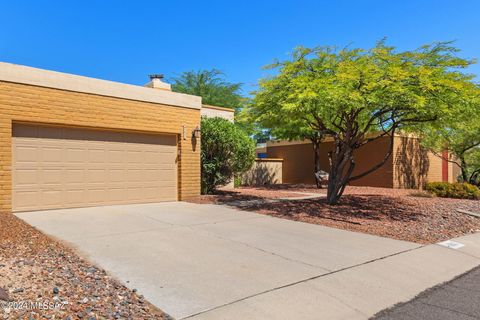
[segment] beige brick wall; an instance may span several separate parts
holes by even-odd
[[[104,96],[5,82],[0,82],[0,212],[9,212],[11,208],[12,175],[11,171],[12,161],[11,157],[12,123],[17,122],[24,122],[44,124],[52,124],[116,130],[129,130],[143,132],[174,133],[179,135],[179,148],[181,152],[179,159],[179,174],[178,185],[179,199],[183,200],[200,194],[200,141],[194,146],[191,136],[191,132],[200,122],[200,110]],[[182,137],[184,125],[187,136]]]

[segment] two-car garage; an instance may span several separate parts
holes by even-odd
[[[95,130],[49,126],[14,124],[12,149],[13,155],[13,200],[13,211],[21,211],[134,203],[169,201],[177,201],[177,135],[145,134]]]

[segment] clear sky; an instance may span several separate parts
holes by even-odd
[[[332,45],[336,46],[369,47],[382,37],[388,37],[389,43],[403,49],[414,49],[422,44],[436,41],[457,40],[456,45],[463,50],[462,55],[469,58],[480,57],[480,0],[407,0],[295,1],[249,1],[163,1],[106,1],[35,0],[27,1],[4,1],[0,2],[0,60],[30,66],[140,85],[148,81],[147,74],[163,73],[169,78],[183,71],[216,68],[225,72],[230,82],[241,82],[246,85],[245,91],[251,90],[259,78],[266,74],[261,68],[276,58],[284,59],[295,46]],[[480,66],[471,67],[470,73],[480,74]]]

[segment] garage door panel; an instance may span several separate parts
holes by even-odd
[[[65,153],[64,148],[57,145],[47,145],[42,140],[38,145],[36,152],[40,154],[39,158],[33,154],[29,154],[30,157],[46,164],[57,164],[65,162]],[[38,143],[35,141],[29,142],[33,144]],[[22,141],[22,143],[27,143],[26,141]]]
[[[17,163],[36,163],[38,162],[37,155],[39,151],[37,147],[28,145],[20,145],[22,146],[17,146],[15,149],[15,153],[13,154],[13,158],[12,160]]]
[[[39,170],[40,184],[44,184],[42,185],[49,184],[55,184],[62,185],[64,182],[64,176],[65,178],[64,170],[60,168],[44,168],[43,170]]]
[[[30,168],[26,167],[21,170],[15,170],[13,174],[14,179],[17,181],[17,185],[19,186],[32,185],[37,185],[39,181],[38,176],[38,172],[37,168]]]
[[[42,203],[43,203],[48,206],[57,207],[61,207],[64,201],[63,196],[63,190],[41,190],[40,194]]]
[[[105,163],[107,160],[106,156],[107,150],[89,147],[88,151],[87,152],[88,157],[87,160],[88,163]]]
[[[81,148],[79,145],[78,147],[66,146],[65,153],[65,161],[69,163],[80,163],[80,164],[88,162],[88,151],[85,147]]]
[[[67,185],[72,184],[84,183],[86,182],[85,169],[67,168],[65,168],[65,172],[64,179],[65,177],[65,182]]]
[[[85,190],[81,189],[74,189],[68,190],[68,188],[65,192],[66,198],[66,202],[70,205],[82,205],[82,204],[85,200],[86,195],[85,194]]]
[[[108,170],[109,180],[112,183],[124,182],[126,177],[125,172],[126,170],[122,168],[114,169],[116,168],[111,168]]]
[[[14,125],[13,150],[13,206],[15,211],[19,211],[116,204],[168,201],[177,200],[177,175],[176,160],[177,156],[176,137],[164,135],[150,135],[53,127]]]
[[[28,209],[35,209],[40,201],[40,191],[22,190],[18,190],[13,198],[12,203],[13,207],[22,207]]]

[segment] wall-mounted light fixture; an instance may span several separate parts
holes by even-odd
[[[192,135],[195,139],[199,139],[201,136],[201,130],[198,125],[192,132]]]

